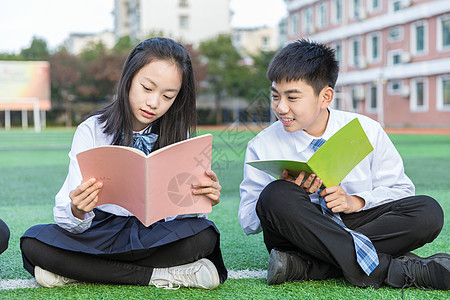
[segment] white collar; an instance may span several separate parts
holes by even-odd
[[[335,123],[335,115],[334,110],[328,108],[329,113],[329,117],[325,131],[322,136],[318,137],[313,136],[309,134],[305,131],[303,130],[299,130],[295,132],[291,133],[293,137],[297,152],[303,152],[310,144],[314,139],[322,138],[326,140],[328,139],[334,134],[335,130],[334,131]]]
[[[149,124],[148,126],[140,131],[136,132],[137,131],[133,131],[133,133],[137,133],[142,134],[151,132],[152,124]]]

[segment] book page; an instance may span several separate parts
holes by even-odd
[[[355,118],[339,130],[320,147],[307,162],[294,161],[288,160],[275,160],[277,159],[268,160],[248,161],[246,163],[265,172],[278,179],[284,169],[288,170],[288,174],[296,178],[301,171],[305,171],[305,178],[313,173],[321,179],[324,187],[339,185],[346,175],[373,150],[373,148],[358,119]]]
[[[373,150],[373,148],[364,131],[358,119],[355,118],[337,132],[322,145],[308,161],[309,165],[313,171],[322,181],[325,187],[339,185],[348,173]]]
[[[312,171],[306,162],[286,160],[257,160],[255,161],[249,161],[246,163],[258,169],[267,173],[273,177],[278,179],[284,169],[288,170],[288,174],[294,178],[298,176],[301,171],[305,171],[305,179],[312,173]]]
[[[97,206],[105,204],[116,204],[126,209],[131,212],[136,211],[145,211],[145,157],[144,153],[135,149],[129,147],[113,146],[105,146],[91,149],[78,154],[77,157],[81,172],[84,180],[94,177],[99,181],[103,183],[103,187],[98,195],[99,199]]]
[[[210,180],[205,171],[211,168],[212,134],[207,134],[198,137],[175,143],[151,153],[147,156],[141,151],[129,147],[115,146],[102,146],[85,151],[77,155],[78,161],[84,180],[94,177],[104,185],[99,194],[99,201],[97,206],[104,204],[116,204],[128,210],[141,221],[144,225],[148,226],[161,219],[179,214],[202,213],[209,213],[212,209],[211,199],[203,195],[194,195],[190,184]]]
[[[175,215],[195,213],[207,213],[211,212],[212,208],[211,200],[204,195],[193,195],[191,184],[211,180],[204,172],[211,168],[212,136],[209,134],[187,140],[188,141],[172,145],[163,151],[156,153],[149,158],[147,170],[148,174],[149,188],[147,192],[147,198],[146,219],[144,224],[150,224],[158,220]]]

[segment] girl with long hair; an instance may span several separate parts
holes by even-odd
[[[146,227],[134,216],[124,208],[109,203],[95,208],[103,183],[92,178],[83,182],[76,154],[91,148],[107,145],[120,145],[138,148],[147,153],[193,136],[196,128],[196,99],[193,69],[188,52],[181,44],[167,38],[152,38],[142,42],[133,49],[125,61],[113,103],[88,117],[76,130],[69,155],[70,159],[68,175],[61,189],[55,197],[54,217],[56,224],[36,225],[27,230],[21,239],[24,268],[34,276],[39,284],[45,287],[61,286],[79,281],[113,284],[150,285],[167,288],[190,287],[214,289],[228,277],[222,258],[219,242],[219,232],[213,222],[207,219],[205,214],[180,215],[166,218]],[[221,186],[215,173],[211,170],[204,170],[210,180],[193,185],[193,193],[207,195],[214,206],[219,203]]]

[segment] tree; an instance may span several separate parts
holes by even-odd
[[[47,46],[47,42],[43,39],[34,36],[31,42],[30,47],[22,49],[20,53],[20,56],[25,60],[38,61],[42,60],[43,61],[47,61],[49,58],[50,54]]]
[[[199,46],[199,51],[206,61],[206,81],[210,91],[214,94],[216,110],[216,121],[218,124],[222,123],[222,113],[221,102],[224,96],[237,96],[242,95],[244,88],[242,84],[242,79],[248,75],[248,68],[244,65],[240,63],[242,58],[241,56],[232,43],[231,37],[228,35],[219,35],[218,37],[202,42]]]
[[[81,98],[93,100],[104,100],[110,98],[114,92],[116,84],[119,80],[122,66],[127,54],[128,53],[110,53],[102,43],[92,43],[85,49],[79,55],[83,69],[83,76],[77,90],[78,93]]]
[[[1,60],[6,61],[19,61],[23,60],[23,58],[20,54],[10,53],[0,53],[0,62]]]
[[[112,53],[117,54],[129,53],[139,41],[132,39],[131,38],[128,34],[127,36],[123,36],[119,38],[119,39],[115,45],[112,50]]]
[[[259,54],[251,56],[253,63],[250,68],[249,77],[245,81],[249,83],[245,85],[248,87],[245,91],[245,98],[252,100],[254,96],[258,94],[262,91],[269,91],[270,83],[266,76],[266,73],[270,62],[276,53],[276,51],[260,51]]]
[[[71,54],[64,49],[63,49],[50,56],[49,58],[51,69],[50,73],[51,77],[51,84],[52,98],[57,100],[61,99],[64,101],[64,105],[66,109],[66,126],[70,127],[72,125],[71,110],[71,104],[75,97],[76,91],[83,73],[80,67],[80,62],[79,58]]]
[[[267,67],[277,51],[261,51],[255,55],[251,55],[251,59],[252,63],[249,67],[249,72],[247,77],[242,79],[245,87],[243,91],[243,97],[247,99],[249,103],[249,105],[246,110],[246,118],[251,118],[252,122],[266,122],[270,117],[270,94],[269,89],[271,82],[266,78]]]

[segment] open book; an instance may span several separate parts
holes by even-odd
[[[373,148],[364,131],[358,119],[356,118],[339,130],[320,147],[307,162],[287,160],[264,160],[248,161],[247,164],[263,171],[276,178],[280,176],[284,169],[288,170],[290,176],[297,177],[301,171],[305,171],[305,180],[312,172],[321,179],[325,187],[339,185],[348,173],[371,152]]]
[[[170,145],[152,152],[147,156],[141,151],[134,148],[121,146],[102,146],[79,153],[77,157],[83,179],[95,178],[104,184],[99,194],[99,200],[97,206],[105,204],[116,204],[128,210],[146,226],[166,217],[183,214],[212,212],[211,200],[204,195],[193,195],[191,184],[211,179],[204,172],[211,167],[212,135],[206,134]]]

